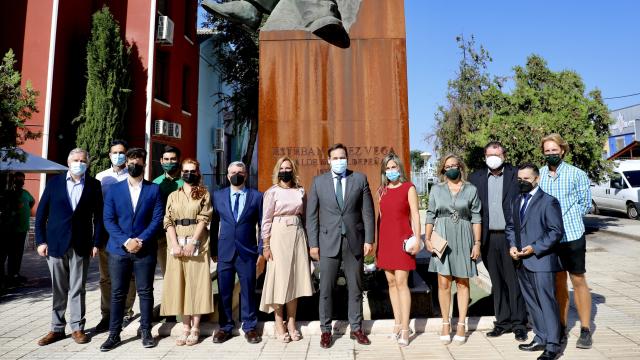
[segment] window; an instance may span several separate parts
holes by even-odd
[[[197,13],[197,0],[184,0],[184,36],[191,40],[195,40]]]
[[[191,87],[193,82],[191,78],[191,70],[186,64],[183,68],[182,89],[182,109],[183,111],[191,113],[191,107],[192,91]]]
[[[169,0],[157,0],[157,13],[159,13],[161,15],[169,16]]]
[[[169,52],[157,51],[156,56],[154,74],[154,98],[169,104],[169,92],[170,88],[169,83]]]

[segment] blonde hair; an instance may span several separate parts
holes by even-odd
[[[290,162],[292,169],[293,180],[292,178],[293,187],[299,187],[300,181],[298,175],[298,171],[296,163],[292,159],[287,156],[283,156],[277,160],[273,170],[272,177],[272,181],[273,185],[277,185],[281,182],[278,176],[280,169],[281,165],[286,161]]]
[[[564,157],[569,151],[569,145],[567,141],[563,139],[561,135],[557,133],[552,133],[542,138],[541,143],[541,149],[544,155],[544,144],[549,141],[550,141],[554,142],[560,146],[563,151],[562,157]]]
[[[401,160],[395,152],[391,152],[385,156],[381,162],[380,174],[381,178],[380,186],[377,191],[379,196],[385,195],[389,181],[386,175],[386,167],[389,161],[393,161],[396,163],[399,169],[400,177],[397,179],[402,183],[408,181],[405,169]]]
[[[466,181],[466,166],[461,158],[457,155],[450,153],[443,157],[440,162],[437,168],[437,173],[441,182],[445,182],[446,180],[444,174],[445,172],[444,167],[447,160],[453,158],[458,162],[458,167],[461,173],[460,177],[463,182]]]

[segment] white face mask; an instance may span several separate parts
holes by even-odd
[[[87,168],[87,164],[79,161],[77,161],[70,164],[69,169],[72,175],[78,176],[82,175],[86,172]]]
[[[336,174],[342,174],[346,171],[347,167],[347,159],[339,159],[335,160],[330,160],[331,166],[331,170]]]
[[[110,157],[111,163],[115,166],[120,166],[124,164],[126,160],[126,155],[124,154],[111,154]]]
[[[490,170],[495,170],[501,167],[503,163],[503,162],[502,158],[498,156],[492,155],[493,156],[488,156],[485,161]]]

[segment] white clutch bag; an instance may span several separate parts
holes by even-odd
[[[188,241],[191,238],[187,237],[178,237],[178,243],[181,247],[185,247],[187,245]],[[195,250],[192,256],[198,256],[199,252],[199,246],[195,246]],[[173,249],[171,246],[170,248],[170,255],[174,255],[173,253]]]
[[[408,253],[410,253],[410,249],[416,245],[417,242],[419,244],[419,248],[418,252],[422,250],[424,247],[424,243],[423,241],[419,241],[415,236],[411,236],[411,237],[403,241],[403,250]]]

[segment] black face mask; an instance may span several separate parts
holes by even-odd
[[[280,171],[278,174],[278,179],[281,180],[286,183],[291,182],[289,181],[293,180],[293,175],[292,171]]]
[[[130,164],[127,166],[128,172],[131,176],[135,178],[141,176],[144,170],[144,166],[137,164]]]
[[[16,189],[22,189],[24,185],[24,181],[14,181],[14,185]]]
[[[199,176],[197,174],[191,173],[184,173],[182,174],[182,178],[187,184],[194,185],[192,184],[197,184],[199,180]]]
[[[230,179],[231,184],[235,186],[239,186],[243,184],[245,180],[245,179],[244,175],[240,174],[235,174],[231,176]]]
[[[548,165],[553,166],[558,166],[562,160],[560,154],[550,154],[545,156],[545,159]]]
[[[518,180],[519,184],[520,193],[527,193],[533,190],[534,186],[533,184],[527,181],[523,180]]]

